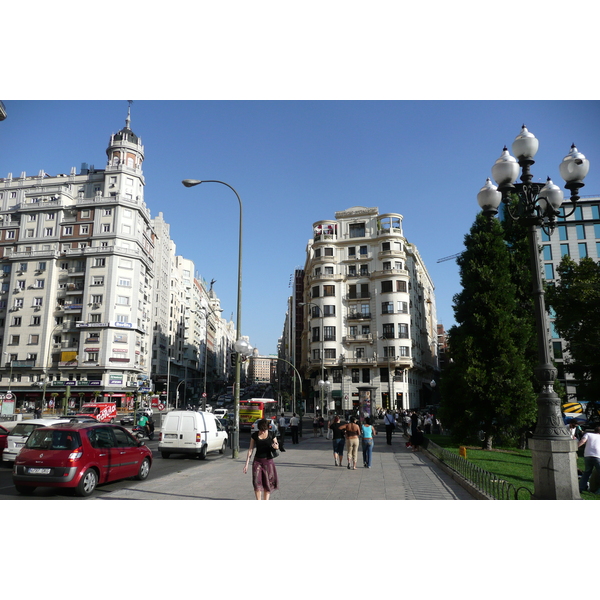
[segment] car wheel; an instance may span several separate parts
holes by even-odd
[[[150,462],[148,458],[144,458],[144,459],[141,464],[137,475],[135,478],[140,481],[144,480],[148,477],[150,470]]]
[[[34,491],[36,488],[32,486],[15,485],[15,487],[18,493],[22,495],[28,495],[26,496],[32,495]]]
[[[76,489],[76,495],[78,496],[85,497],[91,495],[95,489],[97,485],[98,481],[98,477],[96,471],[92,469],[88,469],[84,474],[80,480],[78,485]]]
[[[200,460],[204,460],[206,458],[207,452],[207,446],[208,445],[204,444],[201,449],[200,453],[198,456],[198,457]]]
[[[165,451],[161,452],[161,455],[163,459],[168,459],[170,457],[170,453],[168,452],[163,452]]]
[[[221,449],[219,450],[220,454],[224,454],[225,451],[227,447],[227,441],[225,440],[222,445]]]

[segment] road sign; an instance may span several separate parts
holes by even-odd
[[[13,398],[13,394],[11,392],[7,392],[4,397],[4,399],[9,400],[11,400]]]
[[[202,393],[202,397],[205,398],[207,397],[207,395],[204,391],[204,393]]]
[[[158,403],[158,409],[161,411],[163,411],[165,407],[161,402],[159,405]]]

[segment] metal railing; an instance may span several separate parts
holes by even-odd
[[[505,500],[532,499],[533,493],[526,487],[518,487],[502,479],[497,475],[485,470],[455,453],[441,447],[427,437],[423,447],[441,463],[458,474],[479,491],[492,499]]]

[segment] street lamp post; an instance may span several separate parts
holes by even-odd
[[[320,338],[321,342],[321,378],[318,384],[320,389],[320,401],[321,413],[323,417],[323,410],[324,386],[320,383],[325,381],[324,354],[324,333],[323,318],[323,314],[322,310],[320,306],[314,303],[310,302],[299,303],[299,306],[307,306],[311,305],[318,309],[319,313],[319,318],[321,318]]]
[[[494,186],[489,179],[478,194],[478,202],[484,213],[491,218],[497,213],[500,202],[504,203],[511,218],[525,222],[528,227],[528,239],[533,283],[532,290],[534,301],[539,363],[535,373],[542,389],[537,399],[538,417],[535,431],[529,444],[532,451],[532,460],[534,483],[534,498],[539,499],[580,499],[576,463],[577,441],[571,439],[563,421],[560,406],[560,399],[554,390],[557,371],[551,361],[549,341],[546,329],[544,293],[536,229],[540,227],[550,236],[554,230],[559,210],[563,201],[563,192],[548,178],[545,185],[533,183],[530,169],[539,144],[537,139],[524,126],[511,147],[516,158],[510,155],[506,147],[492,168],[492,175],[499,187]],[[568,216],[575,210],[579,191],[584,186],[583,181],[589,169],[589,161],[573,146],[559,167],[561,175],[566,182],[564,187],[571,191],[572,212]],[[514,184],[519,172],[521,168],[521,183]],[[510,205],[513,199],[519,200],[515,206]]]
[[[242,245],[243,223],[243,208],[241,198],[235,189],[230,185],[224,182],[216,180],[202,180],[187,179],[182,181],[184,187],[192,187],[204,183],[216,183],[224,185],[232,190],[236,196],[239,204],[239,230],[238,253],[238,279],[237,294],[236,345],[241,341],[241,321],[242,273]],[[241,364],[242,354],[237,350],[236,355],[234,397],[234,418],[232,448],[232,458],[237,458],[239,454],[239,420],[240,398]]]

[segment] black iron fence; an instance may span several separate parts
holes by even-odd
[[[442,448],[430,439],[426,439],[423,447],[443,465],[455,472],[481,493],[492,499],[501,500],[508,500],[531,499],[533,495],[530,489],[522,486],[517,487],[496,475],[470,462],[460,455]]]

